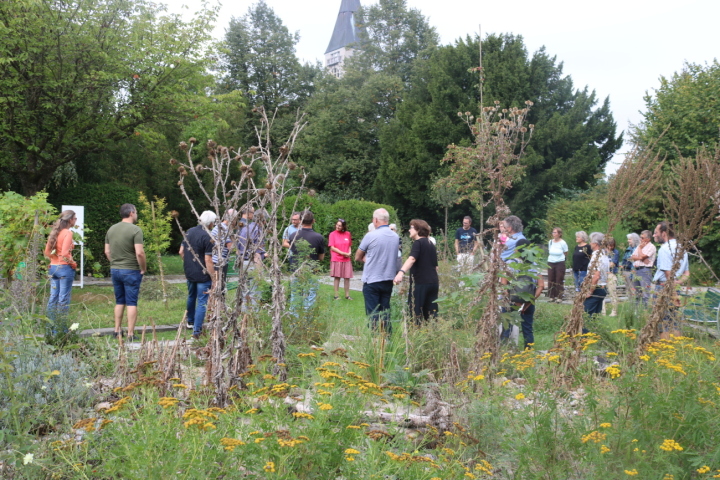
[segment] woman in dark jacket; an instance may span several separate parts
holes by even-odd
[[[573,253],[573,273],[576,292],[580,292],[580,287],[586,277],[589,263],[592,252],[590,245],[588,243],[588,237],[587,233],[583,231],[575,232],[576,246]]]

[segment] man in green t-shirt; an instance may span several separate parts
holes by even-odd
[[[123,314],[127,305],[128,329],[127,341],[134,341],[134,329],[137,318],[137,304],[141,282],[146,270],[146,258],[143,245],[143,234],[141,229],[135,225],[137,218],[137,211],[135,206],[131,204],[123,204],[120,209],[121,221],[110,228],[105,236],[105,255],[110,260],[111,273],[116,301],[114,312],[115,330],[115,336],[119,338],[122,334],[121,326]]]

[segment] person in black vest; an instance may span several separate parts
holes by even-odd
[[[414,315],[417,324],[428,320],[430,316],[436,317],[438,310],[437,300],[439,292],[439,280],[437,270],[438,265],[436,247],[429,240],[430,228],[426,221],[415,219],[410,222],[410,237],[414,241],[409,256],[395,277],[394,283],[398,284],[403,280],[405,273],[409,271],[410,281],[410,287],[408,297],[408,303]]]
[[[188,295],[186,307],[187,315],[187,327],[193,329],[193,337],[198,339],[202,331],[209,295],[212,285],[212,276],[216,274],[212,258],[213,252],[213,241],[209,233],[215,223],[216,215],[210,211],[204,211],[200,217],[198,225],[189,229],[181,246],[179,253],[183,261],[184,270],[187,282]]]

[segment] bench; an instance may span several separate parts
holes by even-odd
[[[698,299],[682,308],[682,313],[685,318],[690,321],[702,324],[713,324],[720,329],[718,322],[720,315],[720,290],[710,287],[702,298]]]

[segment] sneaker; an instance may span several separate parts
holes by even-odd
[[[121,338],[123,335],[122,329],[121,331],[116,331],[113,333],[113,337],[117,339]]]
[[[194,340],[198,340],[200,338],[200,334],[198,333],[193,333],[192,337]]]
[[[187,325],[187,329],[191,330],[194,329],[194,323],[188,322],[187,321],[186,327]]]

